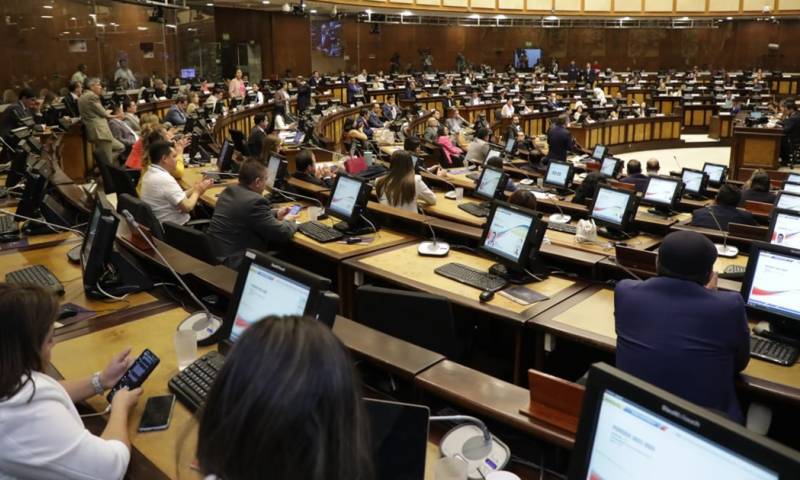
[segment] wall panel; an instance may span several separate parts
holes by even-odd
[[[619,12],[640,12],[642,8],[642,0],[615,0],[614,4],[615,6],[615,10]]]
[[[611,0],[584,0],[584,11],[599,12],[611,12]]]
[[[645,11],[658,13],[663,12],[673,12],[673,0],[644,0],[644,7]]]

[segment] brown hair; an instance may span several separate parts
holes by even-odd
[[[533,210],[537,210],[537,200],[535,196],[531,191],[523,189],[519,189],[512,193],[512,194],[509,198],[509,203],[521,206],[528,209]]]
[[[265,165],[267,165],[271,153],[277,153],[280,147],[281,143],[281,139],[276,135],[273,134],[265,136],[262,142],[262,146],[260,155],[258,160]]]
[[[390,205],[395,206],[414,201],[416,197],[416,190],[414,169],[411,154],[404,150],[398,150],[392,153],[389,173],[376,182],[376,193],[379,198],[385,195]]]
[[[0,283],[0,344],[0,401],[13,397],[29,382],[33,371],[41,371],[44,367],[41,356],[41,351],[58,311],[58,304],[56,298],[41,287],[16,285]]]

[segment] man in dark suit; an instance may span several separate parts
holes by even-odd
[[[617,339],[616,367],[696,404],[721,412],[736,421],[742,422],[743,417],[735,392],[735,377],[747,366],[749,359],[749,333],[744,303],[740,293],[718,291],[713,266],[717,256],[716,249],[710,240],[697,232],[681,231],[667,235],[658,251],[658,276],[644,281],[621,280],[615,288],[615,316]]]
[[[72,118],[79,118],[80,114],[77,102],[82,93],[83,87],[83,83],[75,81],[77,82],[70,82],[68,89],[69,91],[67,95],[63,97],[63,103],[65,106],[67,113],[66,115]]]
[[[566,127],[566,115],[561,115],[553,120],[553,126],[547,131],[547,141],[549,149],[545,163],[549,163],[549,160],[555,160],[566,161],[568,152],[576,150],[577,146],[572,135]]]
[[[417,98],[415,88],[416,88],[416,84],[413,79],[410,79],[407,84],[402,97],[405,100],[411,100],[416,101]]]
[[[290,208],[286,207],[272,211],[270,203],[263,195],[267,179],[267,167],[254,159],[249,159],[242,164],[239,174],[239,182],[226,188],[220,195],[207,232],[212,238],[218,258],[227,266],[236,269],[241,262],[245,250],[249,248],[265,251],[275,245],[288,243],[297,229],[294,221],[296,217],[288,214]]]
[[[19,94],[19,100],[15,103],[7,107],[0,115],[0,134],[4,139],[15,144],[17,140],[9,133],[16,128],[24,126],[19,120],[31,116],[36,124],[42,123],[39,113],[38,101],[35,94],[31,89],[25,88]],[[23,149],[17,148],[18,152],[12,152],[4,148],[0,154],[0,163],[12,162],[6,180],[6,186],[10,187],[15,185],[22,179],[26,169],[28,155]]]
[[[394,95],[388,95],[385,103],[382,108],[383,118],[387,121],[392,122],[397,119],[398,109],[395,103]]]
[[[308,109],[311,103],[311,98],[312,88],[301,75],[297,79],[297,105],[296,105],[298,114],[302,114],[304,111]]]
[[[257,113],[254,117],[255,124],[253,128],[250,132],[247,141],[247,148],[250,158],[259,158],[261,154],[263,141],[266,138],[267,118],[264,113]]]
[[[749,225],[756,225],[756,221],[751,213],[745,210],[737,208],[741,200],[741,193],[739,189],[729,184],[724,184],[719,190],[713,205],[694,210],[692,213],[692,218],[690,225],[704,228],[728,230],[728,224],[733,223]]]
[[[584,83],[590,84],[594,84],[596,77],[596,72],[587,61],[585,69],[581,72],[581,76]]]
[[[575,61],[573,59],[567,69],[567,78],[568,82],[572,83],[577,82],[580,76],[580,69],[576,65]]]
[[[333,184],[333,175],[328,172],[323,172],[318,170],[316,164],[314,155],[312,151],[308,149],[302,149],[295,157],[295,165],[296,169],[292,176],[297,179],[317,185],[330,188]]]
[[[634,159],[628,161],[626,171],[628,175],[619,180],[624,183],[629,183],[635,185],[637,192],[645,192],[649,181],[649,177],[643,174],[640,162]]]
[[[783,103],[783,119],[781,123],[783,129],[784,137],[781,143],[781,150],[780,155],[782,163],[789,165],[792,146],[800,145],[800,112],[798,112],[794,98],[786,98]]]
[[[174,127],[185,125],[187,120],[186,117],[186,110],[188,103],[187,98],[182,95],[178,95],[175,100],[175,102],[170,108],[165,116],[165,121],[170,123]]]

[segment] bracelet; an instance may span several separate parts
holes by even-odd
[[[103,394],[105,390],[103,386],[102,385],[100,378],[100,372],[98,371],[93,374],[91,378],[91,382],[96,394],[98,395],[102,395]]]

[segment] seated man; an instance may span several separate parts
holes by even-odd
[[[490,149],[490,146],[488,142],[490,131],[486,128],[481,127],[477,129],[475,136],[468,146],[466,151],[465,164],[473,162],[483,163]]]
[[[172,126],[176,127],[185,125],[187,121],[186,114],[186,110],[188,103],[187,98],[183,95],[178,95],[175,99],[175,103],[170,108],[165,116],[165,121],[170,123]]]
[[[250,157],[257,158],[260,156],[263,142],[267,135],[266,130],[268,126],[268,121],[266,115],[263,113],[257,113],[254,117],[254,125],[249,134],[247,141],[247,149]]]
[[[278,210],[272,210],[270,203],[263,195],[267,179],[267,168],[257,160],[249,159],[242,164],[239,173],[239,183],[228,186],[220,195],[211,222],[206,232],[213,238],[218,257],[224,264],[234,269],[238,268],[246,249],[251,248],[263,251],[273,247],[273,243],[287,243],[292,237],[297,229],[294,216],[288,215],[289,208],[285,207]]]
[[[734,388],[735,376],[747,366],[749,359],[749,333],[745,308],[741,295],[737,292],[716,291],[716,274],[712,272],[717,255],[711,240],[696,232],[681,231],[672,233],[665,238],[659,250],[658,263],[658,276],[644,281],[622,280],[616,286],[614,299],[617,340],[616,367],[699,405],[721,412],[736,421],[742,422],[743,418]]]
[[[649,180],[648,176],[642,174],[641,163],[637,160],[633,159],[628,161],[626,170],[628,174],[619,181],[635,185],[637,192],[645,192]]]
[[[320,171],[317,167],[314,154],[310,149],[304,149],[297,153],[295,160],[296,171],[293,174],[294,177],[300,180],[326,187],[332,187],[334,175],[328,171]]]
[[[745,210],[737,208],[741,200],[741,193],[738,188],[729,184],[724,184],[719,190],[713,205],[694,210],[692,214],[691,226],[707,228],[716,230],[720,229],[728,231],[728,223],[733,223],[749,225],[756,225],[756,221],[751,213]]]
[[[646,165],[647,175],[650,176],[655,176],[659,174],[660,170],[660,164],[658,160],[654,158],[652,158],[647,161]]]
[[[181,225],[186,224],[191,218],[189,213],[194,210],[200,197],[213,184],[209,178],[198,182],[192,187],[185,191],[181,188],[174,176],[178,159],[175,150],[170,142],[163,140],[158,140],[149,145],[148,152],[151,163],[141,180],[141,187],[140,196],[141,200],[150,206],[156,218],[162,223],[168,221]]]

